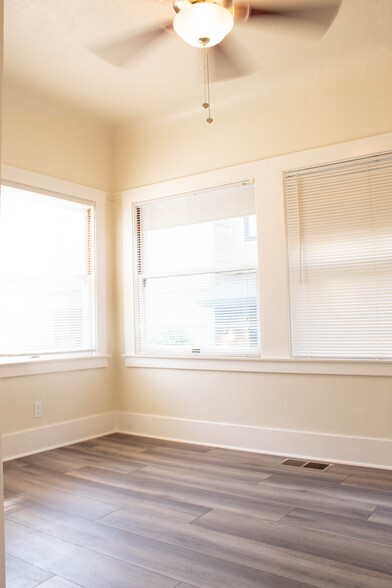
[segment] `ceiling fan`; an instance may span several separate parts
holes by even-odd
[[[263,2],[264,7],[250,1],[224,0],[169,0],[172,4],[175,14],[173,19],[157,27],[135,35],[129,35],[113,42],[96,45],[92,49],[95,54],[116,67],[127,67],[137,53],[166,34],[174,32],[191,46],[204,49],[204,76],[205,98],[203,107],[209,109],[209,57],[215,61],[215,70],[219,79],[219,70],[225,71],[224,79],[236,78],[248,74],[249,70],[237,59],[238,55],[234,40],[229,34],[234,26],[246,24],[250,20],[264,23],[277,22],[292,28],[298,28],[298,32],[310,31],[323,35],[332,24],[339,10],[342,0],[308,0],[280,0],[279,4],[270,0]],[[208,123],[213,121],[209,112]]]

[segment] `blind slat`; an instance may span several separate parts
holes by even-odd
[[[285,173],[285,189],[289,268],[292,353],[294,357],[379,358],[392,358],[392,152],[353,160]]]

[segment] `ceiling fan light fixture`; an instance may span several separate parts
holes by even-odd
[[[187,5],[178,12],[174,19],[173,26],[176,33],[187,43],[195,47],[210,47],[216,45],[222,41],[231,30],[233,26],[233,17],[231,13],[222,6],[213,2],[203,1]]]

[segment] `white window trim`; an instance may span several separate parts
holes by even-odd
[[[90,202],[95,206],[96,222],[97,318],[97,349],[95,353],[90,355],[85,353],[81,354],[36,358],[11,361],[9,357],[0,361],[0,378],[86,369],[107,367],[107,345],[106,306],[106,278],[105,211],[107,194],[102,191],[63,180],[7,165],[1,165],[1,181],[8,182],[13,185],[38,191],[42,190],[49,194],[77,199]]]
[[[291,358],[271,359],[259,358],[251,359],[233,358],[165,357],[138,356],[125,356],[125,366],[130,367],[166,369],[180,369],[184,370],[262,373],[307,374],[342,375],[392,376],[392,362],[380,360],[320,360]]]
[[[123,217],[123,246],[125,346],[124,362],[129,367],[143,367],[177,369],[286,373],[303,373],[392,376],[392,362],[380,360],[295,359],[291,357],[290,346],[289,295],[284,199],[283,172],[292,169],[332,162],[389,150],[392,146],[392,132],[381,135],[235,166],[128,190],[122,193]],[[133,203],[209,188],[227,183],[240,181],[250,177],[255,179],[259,272],[260,319],[262,326],[263,355],[262,359],[179,357],[148,357],[136,355],[134,335],[133,246],[134,242],[132,219]]]
[[[132,226],[133,234],[133,267],[134,269],[133,278],[135,302],[134,327],[134,345],[136,350],[138,346],[137,340],[138,336],[136,292],[135,288],[137,283],[138,273],[135,266],[139,244],[137,234],[136,210],[139,209],[143,217],[143,207],[146,203],[146,200],[136,202],[132,202],[132,214],[133,222]],[[261,358],[260,328],[258,328],[258,342],[257,347],[244,349],[239,347],[236,351],[224,349],[216,350],[216,356],[224,359],[228,357],[241,358]],[[186,357],[190,358],[196,356],[189,350],[179,350],[177,346],[169,347],[165,349],[157,347],[154,349],[146,345],[145,349],[135,352],[137,356],[143,355],[155,357],[166,355],[168,357],[173,357],[177,352],[179,357]],[[211,188],[207,191],[212,195],[217,189],[218,193],[222,189],[230,190],[234,187],[245,185],[253,188],[254,180],[251,178],[240,182],[228,183]],[[258,265],[257,260],[254,264],[242,265],[238,267],[232,265],[227,266],[224,270],[229,272],[238,270],[254,272],[256,281],[256,289],[258,289]],[[200,349],[196,357],[207,358],[215,357],[213,350],[206,350]],[[176,200],[177,195],[173,195],[168,198],[163,197],[152,199],[152,202],[172,200]],[[214,273],[216,268],[209,267],[203,269],[203,272]],[[183,193],[180,197],[189,197],[190,193]],[[199,190],[194,190],[191,194],[200,194]],[[252,206],[255,200],[253,193],[252,195]],[[170,274],[172,277],[177,274],[174,272]],[[154,276],[160,278],[158,273]],[[256,311],[258,316],[258,307]]]

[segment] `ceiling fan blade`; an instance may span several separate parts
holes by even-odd
[[[115,41],[97,44],[89,48],[96,55],[108,63],[117,67],[126,67],[137,53],[163,36],[163,34],[172,30],[172,21],[169,24],[143,32],[137,35],[129,35]]]
[[[234,40],[232,34],[219,44],[208,49],[211,73],[211,81],[221,81],[228,80],[249,75],[254,72],[256,68],[249,57],[245,54],[243,49]]]
[[[256,6],[250,6],[249,11],[249,18],[256,19],[264,19],[271,18],[277,21],[283,21],[294,24],[311,25],[313,29],[317,29],[322,33],[326,32],[333,22],[336,17],[341,5],[341,0],[336,0],[321,4],[317,4],[306,6],[304,4],[290,7],[285,6],[281,9],[275,8],[267,9],[259,8]]]

